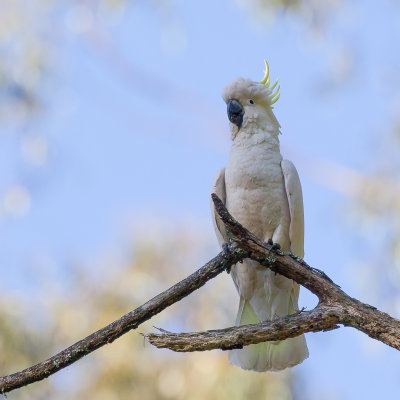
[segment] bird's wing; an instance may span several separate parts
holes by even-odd
[[[282,160],[281,165],[284,177],[286,191],[290,213],[290,228],[289,232],[291,247],[291,252],[299,257],[304,258],[304,220],[303,201],[301,183],[296,169],[292,162],[286,160]]]
[[[224,205],[226,205],[226,200],[225,177],[225,168],[221,168],[215,176],[213,184],[212,183],[211,193],[214,193],[220,198]],[[217,238],[221,246],[223,243],[227,242],[227,238],[224,226],[222,222],[216,212],[213,201],[211,199],[211,210],[213,222]]]

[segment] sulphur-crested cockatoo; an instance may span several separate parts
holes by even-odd
[[[232,215],[245,227],[264,241],[272,240],[280,245],[283,251],[289,251],[300,257],[304,256],[304,225],[302,191],[298,174],[294,165],[289,161],[282,159],[279,142],[280,126],[272,110],[272,106],[279,97],[277,82],[270,88],[269,67],[265,60],[266,69],[265,76],[261,82],[255,82],[249,79],[238,78],[229,83],[223,91],[223,98],[227,105],[227,110],[233,143],[226,167],[218,170],[211,190],[218,195]],[[298,310],[299,285],[293,281],[275,273],[254,261],[247,259],[232,267],[231,274],[240,298],[236,325],[252,324],[283,317]],[[309,356],[305,337],[302,335],[282,341],[267,342],[246,346],[242,349],[230,350],[229,359],[231,363],[244,369],[258,371],[280,370],[300,363]],[[228,241],[221,222],[216,214],[212,205],[213,220],[220,245]]]

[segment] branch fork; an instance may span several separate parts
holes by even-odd
[[[349,296],[322,271],[311,267],[298,257],[292,254],[283,252],[272,243],[265,243],[243,227],[231,216],[217,195],[212,194],[215,209],[220,217],[231,240],[218,255],[188,277],[117,320],[72,345],[46,360],[19,372],[6,376],[0,377],[0,395],[44,379],[103,346],[112,342],[124,334],[135,329],[141,324],[204,285],[208,281],[224,271],[230,271],[231,266],[249,257],[275,272],[295,281],[319,297],[319,304],[311,311],[303,311],[278,319],[255,324],[202,332],[186,333],[171,333],[158,328],[161,333],[145,335],[149,342],[156,347],[169,349],[180,352],[202,351],[214,349],[229,350],[260,342],[282,340],[309,332],[327,331],[339,328],[339,325],[350,326],[363,332],[369,336],[400,351],[400,321],[373,307]]]
[[[216,349],[224,350],[266,341],[279,340],[297,336],[307,332],[329,331],[337,328],[341,325],[353,327],[390,346],[400,350],[400,321],[376,309],[349,296],[322,271],[311,267],[298,257],[292,254],[283,252],[271,242],[265,243],[240,225],[228,212],[219,198],[214,193],[212,197],[217,212],[223,222],[231,240],[252,259],[277,273],[295,281],[308,289],[319,297],[319,303],[313,310],[300,312],[283,318],[252,325],[247,325],[203,332],[157,334],[151,333],[147,335],[148,342],[159,348],[166,348],[179,352],[202,351]]]

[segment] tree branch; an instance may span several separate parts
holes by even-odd
[[[26,369],[8,376],[0,377],[0,394],[4,394],[13,390],[44,379],[64,368],[68,366],[97,349],[113,341],[129,331],[135,329],[141,324],[204,285],[209,280],[215,277],[225,270],[229,269],[231,265],[241,260],[248,255],[239,248],[233,249],[228,247],[227,251],[221,253],[198,270],[185,279],[150,300],[146,303],[105,327],[74,344],[50,358],[40,363]]]
[[[228,350],[266,341],[282,340],[288,338],[298,336],[304,333],[330,330],[338,328],[339,324],[355,328],[380,341],[400,351],[400,321],[376,309],[349,296],[323,272],[309,266],[302,260],[294,255],[285,253],[262,241],[239,224],[228,212],[219,198],[214,193],[212,196],[216,210],[224,224],[229,237],[235,244],[247,253],[249,257],[275,272],[295,281],[304,286],[319,297],[319,303],[314,310],[307,312],[302,312],[272,321],[268,321],[258,324],[241,326],[203,332],[187,333],[174,333],[150,334],[146,335],[151,344],[160,348],[168,348],[178,352],[201,351],[216,349]]]
[[[213,193],[212,197],[217,211],[224,224],[231,242],[223,251],[193,274],[124,316],[48,359],[22,371],[0,378],[0,394],[4,394],[13,390],[44,379],[108,343],[113,341],[191,293],[225,270],[229,271],[231,266],[246,258],[250,258],[278,273],[301,284],[319,297],[319,303],[313,311],[301,312],[279,319],[256,324],[197,333],[185,333],[179,334],[167,333],[147,335],[148,341],[158,347],[166,347],[176,351],[201,351],[219,348],[225,350],[240,348],[246,345],[270,340],[274,341],[297,336],[306,332],[324,331],[338,328],[339,324],[353,327],[390,346],[400,350],[400,321],[382,312],[347,295],[323,272],[309,266],[301,259],[291,254],[283,253],[272,244],[263,242],[233,219],[217,196]]]
[[[258,324],[240,326],[202,332],[186,333],[175,333],[151,334],[145,335],[151,344],[159,348],[167,348],[179,352],[184,352],[203,351],[215,349],[229,350],[240,348],[247,345],[268,341],[272,341],[281,340],[297,336],[306,332],[326,331],[338,328],[337,324],[340,319],[337,314],[328,307],[320,307],[308,312],[301,312],[282,318],[273,321],[269,321]]]

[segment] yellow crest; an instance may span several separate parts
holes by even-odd
[[[276,89],[277,83],[278,85],[279,77],[270,89],[269,85],[270,87],[269,67],[268,62],[264,59],[265,65],[265,70],[263,79],[258,83],[262,84],[271,91],[271,95],[269,97],[271,106],[273,105],[272,104],[276,103],[280,97],[279,88],[280,90],[280,84]],[[275,88],[276,88],[275,92],[273,92]]]

